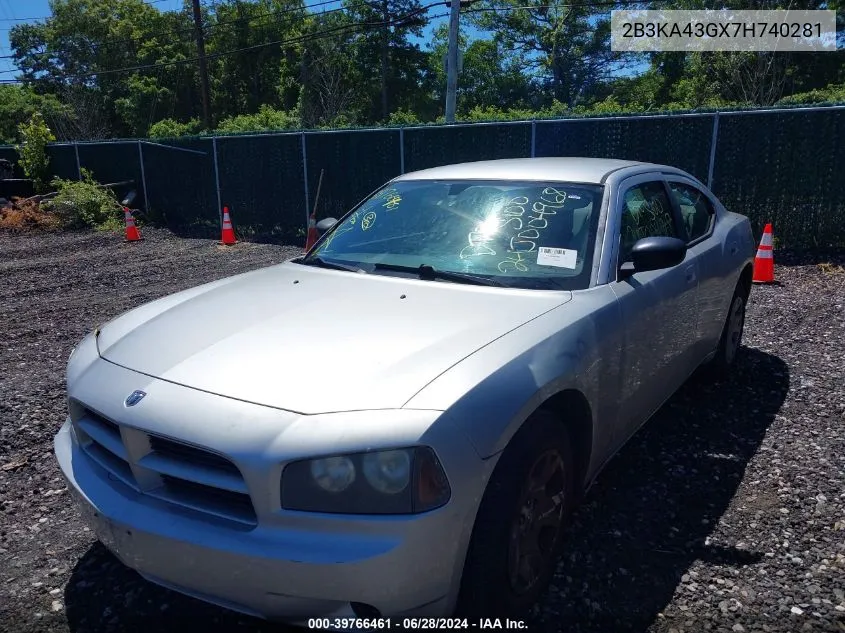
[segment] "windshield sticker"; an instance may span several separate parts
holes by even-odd
[[[538,251],[537,260],[537,265],[547,266],[551,266],[573,270],[577,268],[577,250],[558,248],[540,247]]]
[[[367,230],[371,228],[375,222],[376,218],[376,213],[371,211],[362,217],[361,226],[362,230]]]

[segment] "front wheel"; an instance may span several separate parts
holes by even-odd
[[[502,456],[486,489],[476,520],[465,565],[457,611],[462,617],[504,617],[524,615],[546,590],[554,573],[565,524],[574,504],[576,490],[574,464],[569,440],[560,422],[549,412],[542,410],[535,413],[513,439]]]
[[[741,287],[737,287],[731,301],[730,307],[715,356],[710,362],[707,369],[712,377],[716,379],[723,379],[728,376],[740,351],[744,329],[746,313],[747,296]]]

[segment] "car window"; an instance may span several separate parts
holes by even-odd
[[[670,189],[680,208],[683,228],[687,241],[691,242],[703,236],[709,231],[714,215],[714,210],[708,198],[696,188],[680,182],[669,182]]]
[[[628,261],[634,244],[640,239],[647,237],[661,236],[676,237],[670,202],[663,183],[659,181],[638,184],[628,189],[624,194],[621,218],[621,228],[620,263]]]
[[[530,289],[582,289],[588,287],[603,190],[602,186],[578,183],[495,180],[459,181],[455,180],[401,180],[392,183],[374,194],[333,228],[311,254],[335,263],[352,264],[371,274],[396,274],[396,266],[415,268],[426,265],[441,271],[485,277],[501,285]]]

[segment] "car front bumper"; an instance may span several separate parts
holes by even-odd
[[[307,521],[322,521],[324,529],[269,526],[238,530],[223,526],[130,489],[91,461],[76,440],[70,419],[54,438],[55,454],[76,505],[101,542],[125,564],[154,583],[233,610],[268,619],[301,622],[312,616],[353,616],[350,603],[370,605],[386,616],[420,615],[429,616],[447,615],[453,608],[466,546],[467,525],[454,524],[460,515],[446,507],[413,517],[374,517],[366,530],[344,527],[348,519],[340,515],[306,516]],[[459,535],[444,540],[443,534]]]

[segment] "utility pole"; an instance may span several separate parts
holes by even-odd
[[[203,33],[203,29],[201,12],[199,0],[192,0],[196,42],[198,53],[201,85],[203,112],[203,119],[205,128],[210,130],[212,125],[209,82]]]
[[[446,111],[445,115],[446,123],[454,123],[455,118],[458,63],[459,18],[461,2],[460,0],[451,0],[450,5],[450,17],[448,37],[447,70]]]
[[[383,120],[387,120],[388,116],[388,92],[387,81],[389,62],[388,56],[389,50],[389,5],[388,0],[382,0],[382,5],[381,7],[383,24],[383,36],[381,52],[381,90],[382,116]]]

